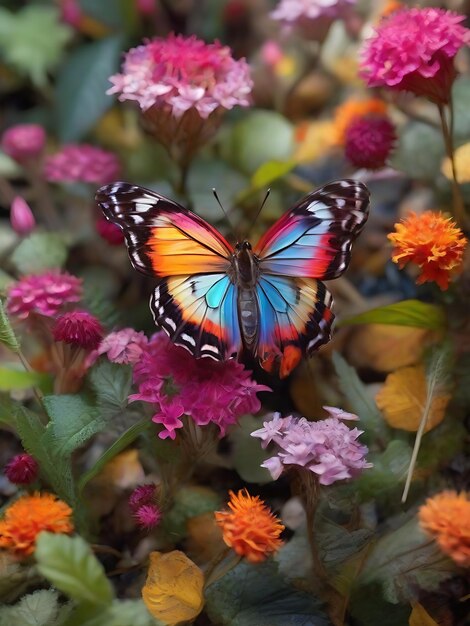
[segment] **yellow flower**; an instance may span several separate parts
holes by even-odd
[[[34,552],[36,539],[40,532],[47,531],[54,533],[71,533],[74,529],[71,519],[72,510],[65,502],[58,500],[56,495],[46,493],[22,496],[7,508],[4,517],[0,522],[0,548],[5,548],[19,556],[28,556]]]
[[[382,116],[386,114],[387,110],[387,106],[385,102],[377,98],[371,98],[367,99],[354,99],[348,100],[336,108],[334,115],[334,131],[333,138],[336,144],[343,145],[345,141],[346,132],[351,123],[358,118],[374,115]]]
[[[454,156],[457,179],[459,183],[470,183],[470,142],[458,147],[455,151]],[[442,164],[441,170],[445,177],[449,180],[453,179],[451,160],[447,157]]]
[[[245,558],[250,562],[255,563],[263,561],[271,554],[277,551],[283,543],[279,538],[284,528],[279,519],[275,516],[258,496],[251,496],[245,488],[236,494],[230,490],[230,501],[228,505],[231,511],[215,512],[216,523],[222,528],[224,542],[233,549],[235,553]]]
[[[459,493],[448,490],[440,493],[426,500],[425,504],[420,507],[419,512],[420,525],[424,531],[433,536],[442,551],[453,559],[461,567],[470,567],[470,502],[468,494],[464,492]]]
[[[440,212],[427,211],[419,215],[412,213],[399,223],[395,224],[395,232],[388,235],[389,240],[393,243],[392,261],[399,264],[402,269],[408,261],[420,267],[421,272],[416,282],[420,284],[429,281],[435,281],[442,290],[447,290],[450,276],[461,269],[464,251],[467,241],[462,232],[451,219]]]

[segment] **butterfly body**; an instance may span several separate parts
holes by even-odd
[[[177,345],[181,345],[198,358],[205,357],[221,360],[246,352],[259,359],[264,368],[270,371],[277,362],[281,377],[288,375],[301,359],[329,340],[333,315],[331,309],[332,299],[321,279],[335,278],[345,270],[349,261],[352,241],[362,229],[368,215],[369,195],[365,186],[355,181],[345,180],[329,184],[305,197],[268,230],[254,248],[247,239],[232,247],[218,231],[196,215],[173,201],[144,188],[120,182],[107,185],[98,191],[96,197],[106,217],[121,227],[125,235],[131,261],[135,268],[156,278],[158,282],[151,300],[151,308],[156,324],[164,330]]]

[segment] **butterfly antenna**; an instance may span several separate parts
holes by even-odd
[[[269,187],[266,192],[265,196],[250,226],[250,231],[251,231],[255,224],[261,212],[267,201],[270,194],[271,190]]]
[[[214,196],[224,215],[233,233],[235,233],[235,230],[231,221],[220,200],[218,196],[217,192],[215,188],[211,188]]]

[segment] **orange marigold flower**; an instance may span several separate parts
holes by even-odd
[[[22,558],[34,552],[36,538],[41,531],[47,531],[55,533],[71,533],[74,529],[71,519],[72,510],[66,503],[58,499],[54,494],[44,493],[36,493],[32,495],[27,494],[21,497],[8,507],[3,518],[0,522],[0,548],[6,548]]]
[[[399,223],[395,224],[395,231],[387,236],[394,246],[392,260],[402,268],[409,262],[416,264],[422,270],[416,282],[421,284],[427,281],[435,281],[443,291],[448,288],[449,277],[460,270],[467,241],[462,232],[451,219],[440,212],[427,211],[419,215],[412,212]]]
[[[440,493],[426,500],[425,504],[419,508],[419,519],[421,528],[435,539],[442,551],[453,559],[459,566],[470,567],[470,503],[469,494],[465,492],[458,493],[450,490]]]
[[[260,562],[279,549],[283,542],[278,538],[284,529],[279,519],[275,516],[258,496],[251,496],[245,488],[236,493],[229,491],[230,499],[228,506],[232,511],[215,512],[216,523],[222,528],[224,542],[233,549],[235,553],[245,558],[252,563]]]
[[[387,106],[385,102],[377,98],[371,98],[367,99],[352,99],[345,102],[336,108],[334,115],[334,140],[336,144],[343,145],[346,138],[346,132],[352,122],[359,118],[376,115],[383,117],[387,111]]]

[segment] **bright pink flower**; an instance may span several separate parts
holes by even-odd
[[[135,1],[137,11],[142,15],[146,16],[149,15],[153,15],[156,11],[156,0],[137,0]]]
[[[70,144],[62,147],[60,151],[46,159],[45,168],[45,178],[51,182],[80,182],[98,184],[104,184],[119,178],[121,167],[119,160],[115,154],[92,145],[84,144]]]
[[[274,67],[283,59],[284,55],[282,49],[276,41],[272,40],[269,40],[265,42],[261,48],[260,53],[262,59],[265,64],[271,67]]]
[[[21,319],[27,319],[32,312],[48,317],[56,317],[69,304],[78,302],[82,295],[82,280],[65,272],[61,273],[57,271],[48,271],[42,274],[25,276],[10,286],[8,292],[7,308],[9,313]]]
[[[76,28],[79,28],[82,18],[82,10],[78,0],[61,0],[60,6],[61,18],[63,22],[67,23]]]
[[[152,504],[155,498],[156,494],[156,485],[153,483],[146,484],[140,485],[134,489],[130,496],[128,501],[130,509],[135,513],[141,506],[148,504]]]
[[[148,339],[143,332],[138,332],[131,328],[125,328],[118,331],[110,332],[101,342],[97,350],[96,359],[99,355],[106,354],[109,361],[122,364],[134,364],[139,360],[148,343]]]
[[[465,16],[438,8],[413,8],[396,11],[379,23],[375,34],[365,42],[362,52],[361,72],[369,87],[388,87],[393,89],[410,91],[416,95],[424,96],[438,103],[447,103],[456,73],[453,60],[459,49],[470,43],[470,31],[460,24],[465,20]]]
[[[46,140],[46,134],[44,130],[40,125],[34,124],[20,124],[9,128],[3,134],[1,143],[3,151],[9,156],[20,163],[36,158],[41,154],[45,146]]]
[[[229,426],[235,424],[240,415],[258,412],[261,404],[256,395],[258,391],[269,391],[268,387],[258,384],[250,378],[250,372],[246,370],[243,365],[232,359],[222,362],[217,362],[211,359],[195,359],[184,349],[176,346],[162,333],[158,333],[152,338],[134,367],[134,380],[140,390],[137,394],[130,396],[130,400],[138,400],[158,404],[158,409],[153,418],[155,422],[162,424],[164,428],[159,434],[160,438],[175,438],[177,429],[183,427],[182,416],[187,415],[199,426],[215,423],[223,436]]]
[[[158,525],[161,519],[161,513],[159,509],[156,505],[152,504],[144,504],[135,511],[134,517],[138,526],[144,530],[150,531]]]
[[[171,35],[165,39],[157,38],[129,51],[126,55],[123,66],[123,72],[109,78],[113,85],[107,93],[112,94],[116,93],[121,101],[136,100],[144,111],[154,106],[169,108],[175,117],[180,117],[193,106],[202,118],[207,118],[212,112],[220,107],[231,110],[235,105],[248,106],[252,83],[249,73],[249,67],[244,59],[237,60],[233,59],[229,48],[223,46],[218,42],[207,44],[193,36],[186,38],[180,35]]]
[[[97,349],[103,336],[103,329],[99,321],[92,315],[85,311],[71,311],[64,314],[57,318],[53,327],[52,332],[55,341],[59,341],[79,347],[88,350],[93,350]]]
[[[11,483],[21,485],[28,485],[35,481],[39,472],[39,466],[35,458],[26,453],[22,453],[15,456],[11,459],[5,467],[5,474]]]
[[[12,203],[10,211],[10,222],[13,229],[18,235],[24,236],[29,234],[36,228],[36,222],[30,207],[24,199],[20,196],[16,196]]]
[[[111,222],[107,220],[104,216],[99,216],[95,224],[96,230],[101,238],[111,245],[121,245],[124,241],[124,235],[121,229],[117,226]]]
[[[290,416],[281,418],[279,413],[274,413],[272,419],[263,423],[263,427],[250,434],[262,440],[262,447],[266,448],[271,443],[275,444],[276,454],[265,461],[261,466],[268,469],[273,479],[277,479],[288,466],[301,466],[318,475],[320,484],[329,485],[337,481],[357,476],[364,469],[372,466],[364,460],[368,450],[366,446],[360,444],[357,439],[362,432],[356,428],[350,429],[336,417],[332,417],[314,422]],[[330,407],[324,407],[331,415],[341,410]],[[358,417],[344,412],[343,419],[352,419]]]
[[[368,116],[354,119],[347,128],[345,138],[345,155],[354,166],[373,170],[384,167],[393,149],[396,139],[395,129],[391,121],[385,116]]]

